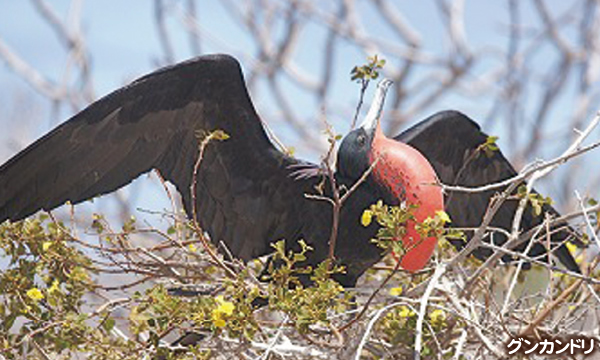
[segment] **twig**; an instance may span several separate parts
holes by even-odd
[[[583,142],[600,123],[600,111],[598,111],[593,119],[587,127],[581,132],[577,138],[557,159],[563,159],[567,160],[573,155],[578,155],[582,149],[579,148]],[[549,173],[557,168],[561,163],[560,161],[549,166],[542,168],[538,170],[534,171],[527,185],[527,195],[531,192],[533,185],[535,181],[545,176]],[[591,144],[598,146],[599,144]]]
[[[394,275],[399,270],[401,261],[397,261],[394,268],[388,275],[384,280],[371,294],[363,306],[360,312],[352,319],[342,326],[337,329],[339,332],[343,332],[360,319],[366,312],[369,306],[379,292],[389,281]]]
[[[355,360],[360,360],[363,349],[365,345],[374,326],[381,317],[387,312],[393,308],[399,306],[411,306],[410,304],[402,302],[397,302],[386,306],[378,310],[371,319],[368,324],[362,337],[358,347],[356,351]]]
[[[286,315],[282,321],[276,333],[265,352],[261,355],[260,359],[264,359],[264,360],[268,359],[270,353],[277,343],[279,339],[283,332],[284,326],[287,322],[290,316],[286,314]]]
[[[589,231],[597,246],[600,248],[600,240],[596,232],[596,231],[591,223],[588,213],[589,210],[584,206],[583,201],[578,191],[575,191],[575,195],[579,203],[579,207],[581,208],[581,212],[582,214],[587,227],[588,227]],[[600,221],[600,219],[597,220]]]
[[[585,279],[580,278],[575,281],[566,289],[553,301],[546,306],[526,328],[519,333],[519,336],[526,336],[532,334],[537,326],[550,315],[553,310],[559,305],[563,303],[567,298],[570,295],[578,289],[579,289],[584,280]],[[600,258],[596,258],[596,260],[588,267],[589,271],[595,268]],[[584,272],[587,273],[587,272],[584,268]]]
[[[9,67],[18,74],[36,90],[46,97],[47,97],[53,100],[63,100],[66,94],[66,90],[60,87],[56,86],[49,80],[44,77],[33,67],[22,59],[0,38],[0,55]]]
[[[497,347],[488,337],[484,335],[482,331],[479,327],[475,325],[478,321],[473,321],[467,310],[461,305],[456,294],[451,293],[446,291],[442,291],[446,297],[454,307],[466,320],[467,318],[466,324],[473,329],[475,333],[486,347],[491,351],[499,358],[504,358],[504,352]]]
[[[523,198],[520,202],[513,219],[513,227],[511,235],[504,246],[507,247],[515,246],[518,241],[518,232],[520,221],[534,183],[538,179],[546,175],[558,167],[562,162],[553,161],[552,165],[539,168],[532,172],[531,177],[527,184],[527,189]],[[572,155],[580,152],[579,147],[585,139],[597,126],[600,121],[600,112],[598,112],[585,130],[581,132],[579,136],[557,159],[565,159]],[[471,277],[465,286],[464,291],[467,291],[484,270],[488,268],[500,258],[501,254],[497,252],[488,258],[485,262]],[[508,192],[513,193],[511,188],[515,187],[516,181],[502,194],[506,196]],[[482,227],[489,225],[489,220],[487,224],[482,223]],[[484,217],[484,223],[486,221],[489,214]],[[483,233],[479,229],[476,233]],[[466,248],[472,244],[468,244]]]
[[[425,317],[428,302],[431,295],[439,280],[445,273],[447,269],[447,265],[443,263],[437,264],[437,266],[432,276],[429,280],[429,283],[421,299],[415,331],[415,339],[413,359],[420,360],[421,356],[422,346],[423,324]]]
[[[192,202],[192,223],[197,234],[205,250],[214,262],[225,271],[228,276],[235,278],[236,274],[215,254],[198,223],[196,194],[197,180],[197,176],[204,154],[205,148],[214,137],[214,132],[203,139],[200,144],[198,157],[194,166],[192,177],[192,183],[190,187]]]
[[[443,191],[453,192],[476,193],[504,188],[516,182],[521,183],[538,171],[555,167],[571,159],[579,156],[585,153],[600,147],[600,141],[587,146],[585,146],[568,154],[564,154],[552,160],[530,167],[511,178],[498,182],[481,186],[472,187],[462,186],[454,186],[443,184],[438,184],[442,187]]]
[[[351,125],[350,129],[352,130],[355,129],[357,121],[364,99],[364,95],[368,87],[369,81],[369,80],[362,79],[361,84],[361,88],[359,96],[359,100],[357,104]]]
[[[174,63],[174,53],[173,46],[171,42],[166,25],[165,18],[165,3],[161,0],[154,0],[154,17],[156,28],[158,32],[161,47],[162,47],[164,59],[161,63],[165,62],[168,64]]]
[[[501,310],[501,316],[505,316],[508,310],[508,307],[514,290],[517,284],[520,273],[521,273],[524,262],[522,259],[520,259],[517,266],[515,271],[512,277],[512,279],[507,292],[505,296],[504,303]],[[529,254],[529,252],[534,243],[533,239],[527,245],[526,249],[521,253],[525,254]],[[547,224],[548,223],[547,218],[544,222]],[[540,225],[539,230],[540,231],[543,229]],[[550,251],[550,248],[547,250]]]
[[[457,343],[456,348],[454,355],[453,360],[460,360],[462,350],[467,339],[468,334],[467,330],[463,328],[461,331],[461,334]]]

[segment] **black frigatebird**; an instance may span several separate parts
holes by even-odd
[[[195,193],[198,222],[215,243],[223,242],[234,256],[246,260],[268,254],[272,242],[285,239],[288,247],[298,249],[297,240],[304,239],[313,249],[307,260],[308,265],[314,265],[327,258],[332,221],[330,204],[306,198],[323,179],[319,176],[310,176],[312,165],[294,158],[276,149],[267,136],[247,92],[239,63],[227,54],[200,57],[155,71],[98,100],[0,166],[0,221],[22,219],[42,209],[50,210],[68,201],[75,204],[99,195],[114,191],[152,169],[157,169],[165,179],[174,184],[181,194],[186,212],[191,215],[192,198],[190,191],[194,166],[198,157],[198,133],[222,129],[230,138],[207,146],[198,172]],[[342,206],[335,253],[336,260],[346,266],[346,273],[338,279],[343,286],[353,286],[360,275],[383,256],[382,250],[371,242],[377,230],[376,223],[364,228],[359,222],[363,211],[379,199],[393,205],[403,202],[420,204],[416,218],[420,221],[443,208],[443,195],[439,186],[432,185],[439,179],[445,184],[478,185],[502,180],[516,173],[500,152],[466,161],[487,138],[472,120],[455,111],[438,113],[398,136],[395,141],[384,136],[379,127],[379,118],[387,85],[384,81],[378,88],[373,104],[361,126],[345,136],[339,150],[336,177],[338,183],[350,187],[368,170],[375,158],[379,160],[372,172]],[[478,226],[493,192],[473,194],[454,194],[445,206],[455,226]],[[409,223],[407,240],[417,244],[402,260],[403,267],[414,271],[424,266],[435,246],[435,239],[417,239]],[[553,234],[554,252],[567,268],[577,271],[578,267],[562,242],[567,234],[562,231]],[[509,229],[514,207],[507,203],[496,216],[491,225]],[[524,231],[542,222],[541,217],[535,218],[527,212],[522,224]],[[531,254],[546,253],[542,244],[536,244]],[[544,210],[554,214],[554,210],[547,206]]]

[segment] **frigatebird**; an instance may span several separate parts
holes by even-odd
[[[234,256],[246,261],[269,253],[273,242],[284,239],[288,248],[299,249],[298,240],[302,239],[314,249],[308,255],[307,265],[315,265],[328,257],[332,220],[330,203],[307,198],[323,180],[317,166],[297,159],[278,150],[269,139],[249,97],[238,61],[226,54],[199,57],[155,71],[98,100],[17,154],[0,167],[0,222],[20,220],[42,209],[51,210],[68,201],[75,204],[116,190],[154,168],[180,192],[187,215],[192,214],[194,197],[198,222],[215,244],[223,242]],[[335,259],[347,269],[337,280],[344,286],[353,286],[362,273],[382,258],[383,250],[371,242],[378,228],[376,222],[366,227],[359,222],[364,210],[380,199],[391,205],[419,204],[416,220],[420,221],[444,208],[442,190],[435,183],[475,186],[505,179],[517,173],[499,150],[491,156],[471,156],[487,138],[477,124],[459,112],[447,111],[432,116],[393,139],[384,136],[378,123],[388,83],[384,81],[378,88],[373,104],[361,126],[347,134],[340,146],[335,177],[337,184],[350,188],[377,162],[366,178],[347,199],[340,212]],[[477,227],[494,192],[446,195],[445,207],[455,227]],[[405,241],[412,241],[413,248],[402,258],[402,266],[411,271],[423,268],[435,246],[435,239],[419,239],[409,225]],[[199,134],[220,129],[230,136],[226,141],[210,143],[203,154],[194,187],[195,198],[191,193],[194,165],[198,159]],[[578,267],[563,242],[568,235],[566,229],[552,233],[553,252],[568,269],[578,272]],[[515,205],[508,202],[498,212],[491,225],[509,230]],[[523,231],[538,225],[543,220],[526,211],[522,224]],[[544,245],[535,243],[529,255],[538,255],[547,253]],[[546,205],[544,211],[555,215],[555,210]],[[487,256],[486,250],[478,250],[476,255]],[[499,243],[507,240],[497,236]]]

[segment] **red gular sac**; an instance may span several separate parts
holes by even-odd
[[[421,238],[415,227],[416,223],[420,223],[429,217],[434,219],[436,212],[444,210],[444,203],[442,189],[438,184],[437,176],[432,166],[424,156],[416,149],[408,145],[386,137],[378,124],[373,140],[369,159],[371,163],[377,161],[373,171],[373,175],[377,183],[384,185],[400,202],[416,206],[413,211],[414,219],[407,222],[406,235],[401,239],[403,246],[407,251],[401,260],[401,267],[411,272],[416,272],[424,267],[432,255],[437,242],[436,236]]]

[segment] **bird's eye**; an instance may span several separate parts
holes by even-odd
[[[366,142],[366,137],[364,135],[360,135],[357,137],[357,141],[360,146],[364,146]]]

